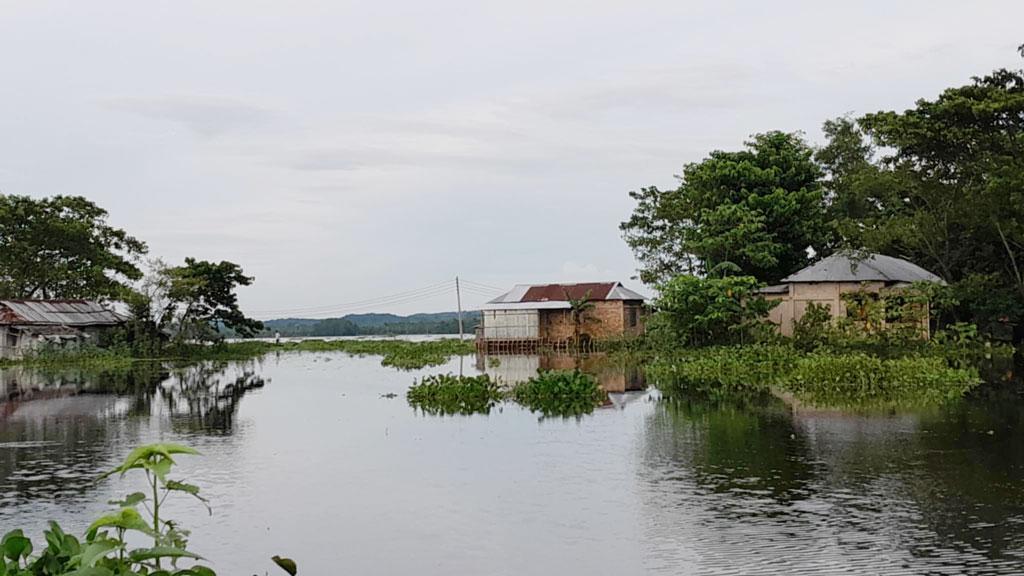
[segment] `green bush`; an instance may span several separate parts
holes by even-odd
[[[729,276],[722,278],[704,278],[687,275],[679,275],[659,287],[660,295],[655,304],[657,311],[648,323],[648,329],[654,339],[664,345],[675,346],[701,346],[756,342],[764,332],[766,316],[776,302],[766,300],[757,291],[761,285],[755,278],[747,276]]]
[[[489,413],[492,407],[504,399],[504,394],[498,385],[491,381],[487,375],[471,377],[444,374],[427,376],[412,386],[407,392],[407,400],[409,404],[429,414],[464,414]]]
[[[845,406],[886,407],[905,405],[933,405],[961,397],[981,381],[976,370],[950,367],[944,359],[933,357],[912,357],[883,359],[860,353],[840,354],[813,354],[798,359],[790,372],[781,375],[777,384],[799,398],[814,404],[841,407]]]
[[[807,307],[802,317],[794,322],[793,337],[792,336],[793,346],[799,350],[808,351],[827,345],[833,337],[835,332],[832,322],[832,316],[830,307],[812,302]]]
[[[511,391],[512,399],[531,410],[547,416],[578,416],[590,413],[607,400],[607,394],[600,386],[593,376],[576,371],[544,371],[528,381],[514,387]]]
[[[954,367],[942,356],[912,356],[883,358],[859,352],[820,351],[807,354],[787,346],[746,346],[742,347],[715,347],[692,351],[658,360],[648,370],[649,377],[666,396],[686,395],[696,390],[707,396],[724,396],[752,391],[774,391],[791,394],[795,398],[811,405],[860,408],[933,405],[962,396],[980,382],[976,369]]]

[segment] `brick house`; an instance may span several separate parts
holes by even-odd
[[[592,306],[580,317],[579,326],[581,341],[592,342],[641,335],[644,330],[643,296],[626,288],[620,282],[595,282],[571,284],[518,285],[508,292],[486,303],[481,310],[481,324],[478,330],[478,345],[488,350],[534,348],[538,346],[555,346],[566,345],[574,339],[575,328],[570,300],[587,300]]]

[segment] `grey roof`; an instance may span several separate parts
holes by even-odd
[[[776,285],[765,286],[757,291],[765,294],[787,294],[790,288],[788,284],[780,284]]]
[[[883,281],[888,283],[926,281],[945,284],[940,277],[906,260],[879,254],[867,254],[863,255],[845,252],[832,255],[783,279],[782,283],[843,282]]]
[[[88,326],[106,326],[119,324],[125,321],[124,317],[94,301],[80,300],[1,300],[0,305],[0,324],[10,325],[57,326],[81,327]]]

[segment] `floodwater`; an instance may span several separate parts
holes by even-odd
[[[138,444],[159,440],[185,443],[202,450],[204,457],[182,457],[178,476],[203,487],[214,514],[188,498],[171,503],[170,516],[193,530],[192,545],[223,575],[276,574],[268,559],[275,553],[294,558],[305,575],[600,574],[798,574],[1024,574],[1024,401],[1014,390],[983,389],[953,407],[885,414],[857,414],[792,408],[774,397],[662,400],[631,370],[601,376],[614,391],[610,404],[578,419],[543,418],[511,403],[486,415],[440,417],[417,413],[403,397],[414,378],[428,373],[487,370],[508,378],[558,362],[527,357],[507,358],[499,364],[465,357],[439,368],[407,373],[380,366],[378,357],[351,357],[342,353],[300,353],[267,357],[261,362],[196,366],[183,370],[153,369],[130,375],[43,374],[7,369],[0,377],[5,399],[0,409],[0,531],[21,526],[37,536],[51,517],[78,534],[112,499],[139,487],[129,479],[92,480]]]

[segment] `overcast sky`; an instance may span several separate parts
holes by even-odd
[[[915,100],[999,67],[1021,67],[1016,47],[1024,41],[1024,1],[985,1],[734,2],[673,0],[661,2],[407,1],[67,1],[0,1],[0,192],[36,196],[79,193],[109,209],[111,222],[148,242],[152,254],[175,264],[187,256],[238,262],[258,280],[240,294],[244,309],[258,317],[339,315],[347,311],[432,311],[454,309],[454,297],[430,289],[360,308],[353,304],[434,285],[459,275],[473,282],[501,287],[521,282],[624,280],[635,274],[635,264],[617,229],[633,208],[627,192],[645,185],[671,186],[684,163],[699,160],[713,149],[735,149],[752,133],[769,130],[802,131],[818,143],[822,120],[849,113],[908,108]],[[485,301],[485,289],[466,294],[468,308]]]

